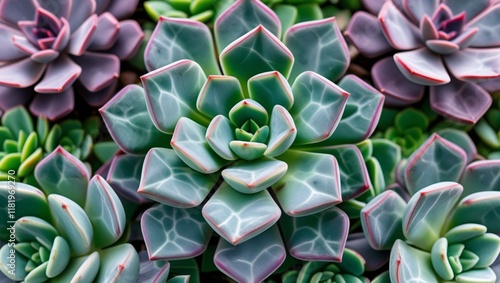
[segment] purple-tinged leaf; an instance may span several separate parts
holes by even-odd
[[[294,119],[297,130],[297,135],[294,144],[310,144],[320,142],[329,138],[333,133],[339,123],[345,108],[349,93],[344,90],[324,77],[313,72],[308,71],[299,75],[293,84],[292,89],[295,101],[294,106],[290,109],[290,113]]]
[[[401,240],[397,240],[391,251],[389,266],[390,266],[390,282],[397,283],[415,282],[438,283],[439,282],[431,264],[431,254],[410,246]]]
[[[500,77],[500,48],[482,49],[477,49],[469,48],[445,57],[443,58],[449,70],[457,79],[470,82],[475,82],[487,79],[491,79]]]
[[[426,42],[426,46],[432,51],[433,51],[438,54],[445,55],[452,54],[459,50],[459,46],[451,41],[439,39],[435,39],[433,40],[427,40]]]
[[[141,224],[142,232],[150,260],[156,260],[160,259],[171,260],[175,260],[189,258],[197,256],[203,253],[207,246],[213,231],[203,218],[200,210],[196,208],[180,209],[164,205],[157,205],[145,211],[141,219]]]
[[[169,274],[170,268],[170,263],[165,261],[163,265],[158,261],[151,261],[147,259],[142,262],[142,253],[146,251],[140,251],[139,255],[141,259],[139,275],[138,282],[151,283],[161,283],[166,282]]]
[[[399,69],[407,79],[418,84],[427,85],[440,85],[449,83],[451,79],[447,72],[446,68],[440,56],[431,52],[426,48],[423,48],[405,52],[401,52],[394,55],[394,60]]]
[[[475,124],[486,112],[492,104],[492,100],[491,95],[475,83],[463,82],[454,79],[451,83],[439,86],[432,86],[430,89],[430,96],[431,108],[438,113],[444,116],[457,121],[468,124]]]
[[[439,36],[437,28],[432,20],[429,15],[425,15],[421,18],[420,23],[420,31],[423,40],[435,40],[439,38]]]
[[[241,244],[235,246],[221,238],[215,252],[214,261],[215,265],[226,275],[239,282],[261,282],[279,268],[284,261],[286,256],[286,251],[277,227],[274,226],[257,236]]]
[[[348,48],[339,28],[335,17],[325,19],[305,22],[297,24],[289,28],[284,36],[283,42],[290,50],[295,58],[294,65],[288,81],[293,82],[297,76],[306,71],[312,71],[327,78],[332,81],[339,79],[346,71],[350,62],[350,56]]]
[[[286,78],[288,78],[292,69],[294,61],[294,57],[291,51],[274,35],[263,26],[259,25],[234,41],[221,51],[220,56],[220,61],[224,74],[236,77],[240,82],[245,95],[247,92],[247,81],[252,77],[258,74],[270,71],[278,71]],[[254,1],[252,0],[239,0],[242,1]]]
[[[114,80],[111,84],[96,92],[92,92],[88,90],[82,86],[80,88],[80,84],[77,80],[74,90],[84,99],[86,103],[93,107],[101,107],[107,102],[115,95],[118,84],[118,80]]]
[[[168,18],[161,17],[147,45],[144,56],[147,69],[151,71],[179,60],[184,59],[188,59],[198,62],[207,75],[216,75],[220,74],[219,68],[216,61],[212,38],[208,27],[202,23],[192,20]]]
[[[37,5],[37,6],[46,10],[52,14],[57,18],[69,18],[70,14],[71,6],[80,3],[76,2],[73,5],[73,1],[58,1],[40,0],[36,0],[38,1],[34,1]]]
[[[22,36],[14,35],[11,37],[12,43],[15,47],[16,47],[21,51],[26,54],[30,55],[40,50],[31,44],[26,37]]]
[[[120,27],[117,39],[112,48],[108,51],[114,54],[121,60],[129,60],[136,54],[140,47],[144,37],[144,33],[138,23],[134,20],[126,20],[120,22]]]
[[[364,6],[370,13],[377,15],[379,12],[385,2],[385,0],[362,0],[362,2]]]
[[[94,0],[72,0],[78,5],[72,5],[69,19],[70,24],[71,28],[71,31],[76,31],[91,15],[95,13],[96,9],[96,1]],[[97,1],[98,3],[102,1]]]
[[[122,197],[135,203],[143,204],[149,202],[149,200],[140,195],[137,191],[140,186],[141,176],[144,160],[144,156],[140,155],[119,154],[112,158],[106,180],[110,184],[120,197]]]
[[[484,191],[500,191],[500,160],[484,160],[480,161],[477,161],[468,165],[465,169],[462,175],[460,182],[464,188],[464,192],[463,196],[467,196],[473,193]]]
[[[398,106],[411,104],[420,101],[424,94],[425,86],[413,82],[407,79],[399,70],[392,57],[387,57],[377,62],[373,67],[371,73],[375,85],[382,93],[386,95],[386,104]]]
[[[367,271],[373,271],[377,270],[386,264],[389,258],[389,251],[378,251],[372,248],[366,238],[362,232],[358,232],[356,233],[351,233],[349,236],[345,247],[354,251],[358,253],[365,261],[365,267]]]
[[[125,1],[113,0],[109,5],[107,8],[108,11],[115,16],[119,20],[123,19],[128,18],[133,14],[136,9],[139,0],[133,0]]]
[[[430,252],[434,243],[439,239],[450,214],[458,201],[463,189],[460,184],[453,182],[439,182],[419,190],[410,200],[403,215],[403,232],[407,240],[417,247]]]
[[[209,75],[199,93],[194,94],[197,96],[196,107],[198,111],[212,118],[218,115],[222,115],[227,117],[231,108],[239,102],[244,99],[242,90],[238,80],[234,77],[228,76]],[[267,95],[265,99],[270,99]]]
[[[99,110],[108,129],[114,141],[126,152],[138,154],[139,153],[145,153],[151,148],[157,146],[167,147],[169,143],[170,136],[164,134],[157,129],[151,120],[147,110],[145,94],[143,89],[136,85],[129,85],[123,89],[117,94],[105,105]],[[131,136],[142,137],[139,139],[130,139]]]
[[[20,32],[4,24],[0,24],[0,46],[2,46],[2,51],[0,54],[0,61],[5,61],[3,62],[19,59],[26,57],[29,53],[24,52],[23,49],[18,48],[15,44],[13,36],[22,36]]]
[[[359,11],[354,14],[349,23],[344,34],[349,40],[358,50],[362,54],[370,58],[374,58],[387,53],[393,49],[387,40],[378,21],[377,17],[374,16],[363,11]],[[375,1],[369,0],[371,2]]]
[[[467,0],[444,0],[443,2],[449,7],[454,14],[458,14],[465,11],[466,23],[470,21],[482,12],[486,10],[492,3],[494,1],[488,0],[477,0],[472,2]]]
[[[85,52],[92,41],[92,38],[97,28],[98,19],[96,14],[94,14],[87,19],[82,25],[71,34],[70,41],[68,47],[68,53],[77,56],[81,56]]]
[[[62,18],[61,20],[62,24],[62,27],[54,42],[52,46],[52,49],[59,51],[59,52],[64,50],[67,46],[69,42],[71,34],[69,33],[71,32],[69,23],[66,19]]]
[[[178,121],[173,134],[170,144],[176,153],[188,166],[194,170],[204,174],[208,174],[216,172],[228,163],[228,161],[224,160],[211,149],[205,138],[207,128],[186,117],[182,117]]]
[[[35,169],[35,177],[42,188],[47,195],[52,194],[56,194],[68,197],[81,206],[85,205],[85,202],[90,175],[87,168],[84,163],[59,146],[51,153],[41,161],[38,164]]]
[[[52,121],[56,120],[70,113],[74,108],[74,92],[72,87],[70,87],[64,91],[60,93],[38,93],[35,97],[31,103],[29,108],[31,113],[35,116],[41,117],[42,116]]]
[[[332,207],[319,213],[313,214],[309,216],[297,217],[283,216],[280,222],[290,254],[297,259],[309,261],[328,261],[341,262],[343,253],[349,230],[349,218],[343,211],[336,207]],[[330,231],[324,234],[323,231]]]
[[[390,250],[396,240],[403,238],[402,223],[403,214],[407,203],[395,192],[391,190],[387,190],[370,201],[361,211],[361,223],[366,239],[372,248],[376,250]]]
[[[206,81],[206,77],[201,68],[196,62],[188,60],[180,60],[142,76],[141,79],[143,83],[146,94],[147,107],[152,120],[156,127],[161,131],[169,134],[173,133],[179,118],[184,117],[190,118],[201,122],[206,122],[206,118],[198,112],[196,108],[197,98],[203,85]]]
[[[458,36],[451,41],[452,42],[459,46],[460,49],[462,50],[468,47],[472,43],[474,38],[478,31],[478,28],[468,28]]]
[[[128,243],[118,245],[99,251],[100,263],[99,273],[95,279],[96,282],[137,282],[140,265],[139,257],[134,247]]]
[[[195,207],[201,204],[211,190],[216,184],[219,174],[203,174],[195,171],[190,168],[177,156],[173,150],[164,148],[153,148],[148,153],[145,158],[138,191],[140,198],[145,197],[174,207],[183,208]]]
[[[455,182],[459,179],[462,172],[465,167],[467,159],[466,153],[458,146],[434,133],[422,146],[409,157],[404,172],[406,187],[411,196],[423,188],[435,183],[447,181]]]
[[[16,26],[18,21],[23,21],[30,20],[34,19],[36,8],[39,5],[32,0],[3,0],[0,4],[0,19],[8,23],[13,26]]]
[[[455,227],[462,224],[473,223],[480,224],[486,226],[489,233],[500,233],[500,191],[484,191],[469,195],[460,201],[451,218],[449,227]]]
[[[422,46],[421,39],[418,28],[405,17],[391,1],[387,1],[382,8],[378,15],[378,19],[385,35],[388,41],[394,49],[403,50],[414,49]],[[424,1],[436,1],[434,0],[421,0]]]
[[[108,183],[100,176],[96,175],[90,180],[87,192],[86,201],[84,209],[92,224],[94,233],[93,244],[94,247],[99,248],[105,247],[110,245],[117,241],[122,235],[125,229],[125,210],[118,196]]]
[[[93,236],[93,230],[92,225],[85,211],[75,202],[70,199],[58,194],[52,194],[48,196],[48,200],[50,211],[53,217],[53,221],[61,236],[67,240],[71,248],[72,254],[77,255],[83,255],[89,252],[92,244]]]
[[[16,106],[21,105],[27,104],[34,94],[31,88],[14,88],[2,86],[0,84],[0,109],[7,110]]]
[[[278,206],[274,201],[269,192],[265,190],[252,194],[243,194],[235,190],[231,186],[224,182],[221,185],[210,199],[203,207],[202,212],[205,219],[210,226],[224,239],[234,245],[238,245],[264,232],[276,223],[281,216],[281,212]]]
[[[288,151],[277,158],[284,161],[288,164],[288,168],[287,172],[277,183],[273,185],[273,189],[280,204],[284,212],[292,216],[296,217],[308,215],[321,211],[333,206],[341,201],[340,182],[340,174],[337,162],[335,158],[328,154],[322,154],[299,151]]]
[[[42,64],[49,63],[58,58],[60,53],[59,52],[52,49],[44,49],[46,50],[41,50],[34,53],[29,57],[34,61]]]
[[[486,47],[490,48],[500,45],[500,23],[497,21],[500,16],[500,5],[493,5],[480,14],[466,25],[466,28],[478,28],[478,31],[471,44],[471,46],[476,47]],[[474,4],[470,3],[466,4],[468,6],[474,9],[478,9],[482,6],[484,7],[486,3],[483,2],[492,2],[482,0],[474,2]]]
[[[30,57],[25,59],[21,60],[13,62],[13,63],[0,66],[0,85],[19,88],[23,88],[31,86],[37,82],[42,76],[46,68],[46,64],[42,64],[32,61]]]
[[[222,14],[218,16],[214,26],[214,33],[219,53],[233,42],[256,27],[261,25],[277,37],[281,36],[281,23],[278,17],[271,9],[261,2],[254,0],[238,0],[225,10]]]
[[[120,26],[120,24],[114,16],[111,13],[107,12],[102,14],[98,17],[97,27],[95,33],[89,46],[89,50],[106,50],[111,48],[114,44],[118,37]]]
[[[82,68],[67,56],[64,55],[59,57],[54,61],[48,64],[46,71],[43,77],[34,88],[36,92],[41,93],[60,93],[68,89],[73,83],[80,75],[82,71]]]
[[[73,60],[81,67],[82,71],[78,79],[87,90],[91,92],[96,92],[102,90],[113,83],[118,78],[120,69],[120,61],[115,55],[110,54],[91,52],[86,52],[82,56],[74,57]]]
[[[403,0],[403,6],[406,12],[414,22],[419,23],[421,18],[422,18],[426,15],[431,17],[433,13],[439,5],[440,0]]]

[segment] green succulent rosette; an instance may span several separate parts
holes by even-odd
[[[35,123],[28,112],[24,107],[20,106],[11,109],[5,112],[2,117],[0,129],[0,143],[2,146],[0,153],[0,181],[6,181],[10,178],[15,177],[18,182],[23,182],[28,184],[37,185],[34,175],[35,166],[48,154],[60,146],[80,160],[86,160],[92,152],[93,146],[93,140],[99,133],[100,121],[98,117],[92,117],[83,122],[75,119],[69,119],[57,124],[51,126],[46,118],[42,117],[38,118],[35,126]]]
[[[474,128],[474,131],[479,138],[478,148],[478,152],[489,159],[500,159],[500,92],[493,95],[494,102],[492,106],[481,120],[477,124]]]
[[[134,247],[129,244],[122,244],[118,242],[125,230],[125,211],[119,198],[103,178],[97,175],[91,179],[87,166],[60,146],[37,165],[34,176],[43,190],[40,190],[30,185],[12,181],[0,182],[0,198],[2,203],[8,204],[0,209],[1,231],[0,237],[5,243],[0,250],[0,271],[13,281],[34,282],[111,282],[135,282],[139,274],[139,257]]]

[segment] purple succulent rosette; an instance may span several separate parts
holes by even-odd
[[[44,1],[34,0],[1,0],[0,5],[0,45],[3,49],[0,53],[0,108],[6,110],[17,105],[30,103],[29,109],[34,115],[46,117],[51,120],[55,120],[73,111],[75,101],[74,93],[78,92],[92,106],[97,107],[105,103],[114,93],[120,68],[120,60],[127,59],[134,55],[144,36],[138,23],[132,20],[119,21],[133,14],[138,0],[125,1],[113,0]]]
[[[378,57],[389,53],[395,55],[381,58],[372,68],[373,83],[387,96],[386,103],[397,106],[409,105],[421,100],[428,85],[431,106],[434,111],[446,117],[463,123],[474,124],[483,116],[491,104],[492,99],[488,92],[500,90],[500,25],[497,19],[500,15],[500,4],[490,0],[467,1],[455,0],[364,0],[365,7],[376,16],[366,12],[357,12],[350,22],[345,34],[361,53],[368,57]]]

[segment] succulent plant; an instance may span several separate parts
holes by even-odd
[[[372,247],[381,250],[391,249],[389,265],[389,273],[391,282],[488,282],[495,283],[496,275],[490,267],[495,261],[500,253],[500,237],[496,234],[500,233],[500,191],[485,191],[471,194],[460,200],[463,188],[460,184],[453,182],[440,182],[428,186],[415,193],[407,203],[397,194],[390,190],[383,193],[371,201],[362,211],[363,230]]]
[[[494,93],[494,102],[493,106],[489,109],[484,118],[479,121],[474,128],[474,132],[476,133],[479,138],[478,143],[478,152],[490,159],[500,159],[500,93]]]
[[[120,69],[120,60],[130,58],[137,49],[143,36],[142,32],[138,24],[132,20],[118,21],[131,15],[137,4],[138,0],[128,1],[83,0],[73,1],[3,0],[0,6],[0,35],[3,51],[0,57],[0,108],[6,110],[17,105],[30,103],[29,109],[35,116],[44,116],[50,120],[55,120],[70,113],[73,109],[75,101],[74,95],[77,91],[91,106],[101,106],[114,94]]]
[[[497,30],[497,16],[500,11],[500,5],[489,0],[481,0],[472,2],[464,1],[447,1],[367,0],[364,5],[372,14],[361,11],[354,14],[346,31],[346,35],[362,54],[368,57],[377,57],[390,53],[395,55],[382,58],[373,67],[371,71],[374,83],[386,96],[386,103],[393,105],[408,105],[421,100],[428,85],[431,108],[441,115],[463,123],[474,124],[482,117],[492,103],[492,99],[488,92],[498,90],[500,73],[497,67],[500,61],[500,51],[497,47],[500,40],[500,34],[491,30]]]
[[[92,150],[93,144],[93,140],[98,133],[98,129],[100,122],[98,117],[93,117],[89,118],[83,123],[75,119],[70,119],[58,124],[50,125],[46,118],[40,116],[37,120],[36,125],[26,109],[22,106],[9,109],[4,115],[3,114],[0,129],[0,144],[4,145],[0,153],[0,181],[6,181],[10,178],[15,177],[17,181],[33,185],[37,185],[34,175],[35,166],[47,155],[60,146],[77,158],[81,160],[86,160]]]
[[[90,175],[85,165],[75,157],[61,147],[59,147],[39,163],[35,170],[35,176],[42,190],[29,185],[17,182],[13,179],[7,182],[0,182],[0,196],[3,203],[14,203],[14,206],[4,206],[0,212],[1,224],[1,239],[7,243],[0,249],[0,269],[10,280],[28,282],[43,282],[47,280],[54,282],[69,282],[77,279],[86,282],[136,282],[139,272],[139,257],[133,245],[117,243],[125,231],[125,211],[118,197],[104,179],[98,175],[90,179]]]
[[[134,85],[127,86],[100,110],[111,134],[123,151],[138,154],[147,152],[143,167],[138,194],[161,203],[147,210],[142,217],[142,229],[150,259],[174,260],[193,257],[203,253],[214,229],[220,237],[214,260],[219,269],[235,280],[250,282],[262,280],[280,266],[285,257],[285,248],[276,224],[280,220],[291,255],[303,260],[340,260],[347,231],[347,216],[334,206],[343,199],[353,198],[369,189],[369,180],[361,153],[355,145],[373,132],[383,101],[383,96],[355,76],[346,76],[336,85],[330,81],[343,75],[349,58],[344,41],[333,18],[293,25],[285,34],[283,43],[279,40],[281,24],[276,15],[260,1],[238,1],[226,10],[215,22],[215,36],[220,54],[216,57],[209,28],[194,20],[161,18],[146,48],[145,61],[150,72],[142,77],[144,88]],[[333,229],[334,233],[323,234],[319,237],[305,233],[309,230]],[[286,216],[282,214],[271,194],[275,194]],[[219,58],[223,76],[215,59]],[[305,53],[304,48],[316,50]]]
[[[203,22],[213,22],[216,17],[228,7],[236,1],[234,0],[188,0],[184,1],[172,0],[151,0],[144,2],[144,6],[148,14],[154,21],[158,21],[161,16],[175,18],[187,18]]]
[[[299,283],[320,282],[325,283],[342,282],[359,283],[370,282],[363,274],[365,270],[364,263],[364,259],[354,251],[346,248],[343,253],[342,262],[336,263],[313,261],[303,263],[299,270],[291,270],[286,272],[281,275],[281,282],[286,283]],[[274,280],[268,280],[266,283],[277,282]]]
[[[150,261],[146,251],[140,251],[139,256],[141,261],[140,266],[140,270],[139,277],[137,282],[152,283],[158,283],[162,282],[173,283],[196,283],[200,281],[198,271],[196,267],[196,274],[184,274],[183,267],[178,264],[179,261],[170,263],[166,261]]]

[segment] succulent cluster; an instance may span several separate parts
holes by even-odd
[[[73,110],[75,102],[74,93],[79,93],[90,105],[101,106],[114,94],[120,69],[120,60],[127,59],[134,55],[144,35],[136,21],[130,20],[120,21],[133,13],[138,1],[72,0],[59,1],[17,0],[3,0],[0,4],[0,38],[3,50],[0,56],[0,108],[6,110],[17,105],[30,103],[29,109],[35,116],[44,116],[50,120],[55,120],[68,114]]]
[[[118,243],[125,230],[125,211],[119,198],[103,178],[97,175],[90,179],[90,173],[84,164],[61,147],[59,147],[38,164],[35,170],[35,177],[43,190],[21,183],[16,183],[14,178],[0,184],[0,197],[3,203],[15,204],[12,206],[4,206],[0,212],[1,222],[1,238],[5,243],[0,250],[0,269],[10,280],[29,282],[42,282],[49,280],[56,282],[69,282],[77,279],[86,282],[135,282],[139,274],[139,257],[134,247],[127,243]],[[8,221],[15,217],[16,221]]]
[[[495,79],[500,76],[498,68],[500,57],[498,46],[500,35],[491,31],[498,25],[497,16],[500,10],[500,5],[488,0],[465,3],[461,1],[374,1],[366,0],[364,5],[372,14],[362,11],[355,13],[346,31],[346,35],[362,54],[369,57],[377,57],[387,54],[392,56],[381,58],[371,69],[372,78],[375,84],[387,97],[387,103],[394,105],[408,105],[422,100],[427,85],[429,88],[429,96],[432,109],[443,116],[465,123],[475,124],[491,106],[492,100],[488,91],[496,91],[499,85]]]
[[[485,115],[484,118],[479,121],[474,128],[474,131],[480,139],[481,143],[478,144],[478,152],[489,159],[500,159],[500,93],[494,93],[495,102]]]

